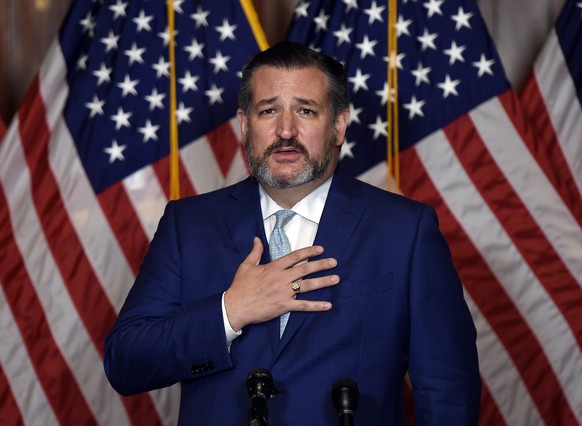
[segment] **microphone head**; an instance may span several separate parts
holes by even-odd
[[[270,371],[264,368],[255,368],[249,373],[245,383],[249,397],[253,398],[258,397],[266,400],[272,398],[276,395],[276,391],[274,387],[272,375],[271,375]]]
[[[359,402],[359,391],[357,383],[353,379],[347,378],[343,378],[335,381],[332,387],[331,397],[335,408],[340,414],[345,413],[353,414],[357,407]]]

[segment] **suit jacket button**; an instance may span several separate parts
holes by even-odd
[[[208,362],[200,364],[196,364],[191,367],[191,372],[194,374],[199,374],[208,371],[212,370],[214,367],[214,365],[212,361],[208,361]]]

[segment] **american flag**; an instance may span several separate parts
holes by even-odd
[[[582,214],[581,182],[582,176],[581,112],[582,2],[569,1],[536,68],[536,74],[523,98],[530,116],[508,83],[499,58],[474,0],[399,0],[396,21],[398,53],[388,64],[387,37],[388,3],[375,0],[303,0],[296,7],[289,39],[306,43],[345,62],[352,92],[350,127],[342,154],[342,164],[363,179],[384,187],[386,181],[386,102],[394,96],[386,85],[388,65],[398,68],[401,192],[435,207],[459,272],[478,333],[477,343],[483,384],[481,424],[491,425],[582,424]]]
[[[180,392],[176,387],[123,399],[109,386],[102,367],[103,343],[130,288],[169,195],[170,82],[169,29],[166,1],[77,0],[0,146],[0,370],[0,424],[55,425],[176,424]],[[178,129],[181,196],[205,192],[237,181],[248,175],[235,117],[241,66],[266,43],[250,1],[173,0],[175,69],[177,95],[175,111]]]
[[[539,162],[544,162],[544,172],[556,188],[564,202],[568,205],[579,220],[582,216],[582,143],[582,70],[582,2],[569,0],[565,5],[554,29],[550,34],[535,64],[531,77],[526,84],[521,94],[522,103],[538,137],[539,147],[529,147],[540,155]]]

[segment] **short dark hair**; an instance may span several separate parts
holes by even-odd
[[[250,110],[252,99],[252,92],[251,81],[256,71],[264,65],[286,70],[299,69],[314,66],[325,74],[328,84],[328,94],[333,122],[341,111],[349,108],[349,94],[346,71],[343,65],[337,60],[329,56],[320,53],[302,44],[286,41],[277,44],[255,55],[243,68],[239,92],[239,106],[248,117]]]

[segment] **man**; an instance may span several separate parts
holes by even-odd
[[[105,368],[112,385],[122,394],[133,394],[182,382],[180,424],[239,425],[246,423],[250,403],[244,383],[250,371],[261,366],[271,371],[278,394],[268,402],[270,425],[330,425],[338,422],[330,395],[332,384],[339,378],[351,378],[359,385],[360,399],[355,418],[360,425],[405,425],[403,383],[407,371],[413,387],[416,424],[467,425],[477,423],[480,394],[480,383],[475,342],[475,332],[449,252],[431,208],[367,185],[343,174],[336,166],[350,114],[345,70],[339,62],[295,43],[281,43],[255,56],[244,69],[237,113],[253,177],[229,188],[169,203],[139,274],[114,327],[106,341]],[[275,223],[283,214],[289,222],[283,227]]]

